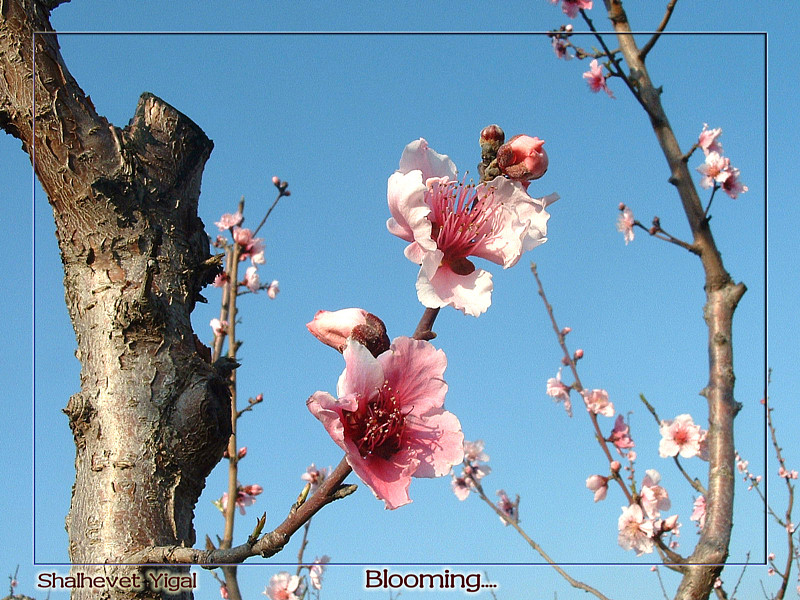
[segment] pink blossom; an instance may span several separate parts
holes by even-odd
[[[251,262],[255,265],[263,265],[266,261],[265,257],[264,250],[262,250],[250,256]]]
[[[321,590],[322,580],[322,576],[327,564],[330,560],[330,556],[324,555],[321,557],[316,559],[309,569],[309,578],[312,586],[317,590]]]
[[[720,128],[709,130],[708,126],[705,122],[703,125],[703,129],[700,134],[698,140],[698,145],[703,151],[706,156],[711,152],[716,152],[720,154],[723,152],[721,143],[716,139],[722,134],[722,129]]]
[[[223,600],[227,600],[229,597],[229,595],[227,587],[224,583],[220,587],[220,593],[221,597]]]
[[[496,505],[506,518],[500,517],[502,522],[507,526],[510,522],[517,523],[519,520],[518,504],[519,506],[519,495],[513,503],[504,490],[498,490],[496,493],[499,499]]]
[[[637,556],[653,552],[653,534],[654,536],[653,524],[650,520],[646,520],[642,509],[637,503],[626,507],[622,507],[622,514],[618,520],[618,543],[624,550],[634,550]]]
[[[280,572],[273,576],[270,580],[269,584],[262,593],[272,600],[300,600],[301,597],[296,594],[300,585],[300,577],[296,575],[291,575],[287,572]]]
[[[593,475],[588,478],[587,479],[585,484],[588,489],[594,492],[594,503],[605,499],[608,491],[608,478],[600,475]]]
[[[489,456],[484,451],[484,441],[479,439],[474,441],[465,440],[463,444],[464,448],[464,461],[469,463],[482,462],[486,462],[489,460]]]
[[[711,188],[715,183],[722,184],[730,175],[729,171],[730,163],[729,159],[714,151],[707,153],[704,163],[697,168],[697,171],[701,173],[703,177],[700,182],[701,187],[706,188]]]
[[[245,457],[247,453],[247,446],[240,448],[237,453],[237,459],[241,459]]]
[[[228,330],[228,325],[229,325],[227,321],[221,321],[216,318],[210,320],[210,325],[215,336],[226,335]]]
[[[566,60],[570,60],[573,56],[567,51],[568,46],[566,40],[554,36],[552,39],[552,46],[555,54],[557,58]]]
[[[237,489],[237,496],[235,502],[236,507],[239,509],[240,514],[245,515],[245,508],[255,503],[256,499],[255,496],[259,495],[264,492],[262,486],[258,485],[253,485],[243,486],[239,485]],[[223,512],[227,509],[228,495],[226,491],[222,496],[219,503]]]
[[[722,182],[721,186],[724,192],[733,199],[737,198],[739,194],[747,192],[750,189],[739,180],[740,172],[738,168],[735,168],[728,165],[725,172],[727,175]]]
[[[279,283],[277,280],[273,280],[268,286],[266,292],[270,299],[275,299],[278,293],[280,292]]]
[[[238,227],[233,228],[233,236],[234,240],[241,248],[239,257],[240,261],[250,257],[264,252],[263,238],[254,238],[251,230]]]
[[[541,178],[547,170],[549,162],[547,154],[543,147],[545,142],[537,137],[519,134],[515,136],[497,150],[497,164],[503,174],[516,181],[528,181]]]
[[[388,201],[391,217],[387,222],[387,229],[393,234],[410,243],[405,250],[406,258],[421,266],[416,284],[419,301],[427,307],[436,308],[450,305],[467,314],[477,316],[486,311],[491,303],[492,274],[476,267],[467,257],[472,256],[486,259],[508,268],[517,263],[522,253],[544,243],[549,215],[544,208],[558,198],[556,194],[538,199],[529,197],[521,185],[500,176],[490,182],[477,185],[458,183],[456,166],[449,158],[430,149],[426,140],[421,138],[405,147],[398,169],[388,180]]]
[[[630,242],[634,240],[634,229],[635,221],[633,213],[628,207],[625,207],[620,214],[617,221],[617,230],[623,234],[626,246]]]
[[[586,79],[591,91],[596,93],[603,89],[611,98],[614,98],[612,91],[608,88],[603,70],[596,59],[593,59],[590,64],[590,70],[583,74],[583,78]]]
[[[700,454],[701,429],[699,425],[695,425],[690,414],[682,414],[671,420],[662,420],[660,427],[661,440],[659,446],[659,453],[661,457],[680,456],[684,458],[691,458]]]
[[[657,485],[660,481],[660,475],[657,470],[652,469],[646,471],[646,476],[642,482],[642,486],[640,494],[640,503],[647,517],[653,519],[659,518],[661,510],[669,510],[671,503],[667,492],[662,486]]]
[[[411,477],[441,477],[464,459],[463,436],[458,418],[443,408],[447,385],[443,378],[447,362],[444,352],[436,349],[428,342],[399,336],[392,342],[391,347],[376,358],[360,343],[350,339],[343,352],[346,365],[337,385],[338,400],[326,392],[316,392],[307,402],[310,411],[321,421],[332,438],[346,452],[346,459],[355,472],[391,510],[411,502],[408,492]]]
[[[215,222],[221,232],[232,228],[241,224],[243,220],[243,215],[238,211],[232,214],[228,213],[222,215],[219,222]]]
[[[223,286],[231,280],[227,272],[223,272],[216,275],[213,282],[213,286],[218,287],[225,287]]]
[[[318,311],[315,315],[313,320],[306,325],[310,333],[323,343],[337,350],[342,353],[348,339],[352,337],[356,341],[367,347],[375,355],[380,354],[389,348],[390,343],[385,326],[380,318],[360,308],[349,308],[336,311]]]
[[[591,9],[593,4],[592,0],[563,0],[562,9],[565,14],[571,18],[575,18],[581,9],[587,10]],[[559,0],[550,0],[552,4],[557,4]]]
[[[310,483],[310,488],[312,492],[323,482],[330,472],[330,468],[316,468],[314,462],[307,468],[306,472],[301,475],[301,479]]]
[[[556,402],[564,402],[565,409],[570,418],[572,415],[570,393],[571,388],[562,383],[561,378],[561,370],[560,368],[555,378],[548,378],[546,385],[546,392],[549,396],[553,397]]]
[[[451,485],[453,492],[460,501],[464,501],[469,495],[473,486],[472,481],[462,473],[459,477],[453,474]]]
[[[634,447],[635,444],[629,434],[629,426],[626,424],[622,415],[618,415],[616,419],[615,424],[609,437],[609,441],[613,444],[621,454],[623,449],[628,449]]]
[[[592,390],[584,390],[581,392],[587,407],[590,412],[608,417],[613,417],[615,413],[614,406],[608,399],[608,394],[605,390],[599,389],[594,389]]]
[[[261,284],[260,278],[257,271],[257,267],[253,266],[249,266],[246,270],[245,276],[242,283],[247,289],[256,294],[260,288]]]
[[[705,523],[706,513],[706,499],[702,494],[693,502],[693,511],[689,519],[697,522],[698,529],[703,529]]]

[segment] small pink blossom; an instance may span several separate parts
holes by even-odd
[[[263,250],[262,250],[250,256],[251,262],[255,265],[262,265],[266,263],[265,255]]]
[[[261,286],[261,282],[260,277],[258,274],[257,267],[253,266],[249,266],[246,270],[245,276],[242,283],[247,289],[254,293],[257,293]]]
[[[317,468],[313,462],[307,469],[306,472],[301,475],[301,479],[309,483],[311,492],[315,491],[318,486],[323,482],[330,472],[330,468]]]
[[[600,389],[594,389],[592,390],[584,390],[581,392],[588,410],[592,413],[608,417],[613,417],[615,413],[614,405],[609,401],[607,391]]]
[[[287,572],[280,572],[273,576],[270,580],[269,584],[262,593],[272,600],[300,600],[300,596],[296,594],[300,585],[300,577],[296,575],[291,575]]]
[[[348,463],[379,499],[383,500],[388,510],[411,502],[408,491],[412,477],[440,477],[450,472],[451,467],[462,462],[464,455],[462,429],[457,417],[443,408],[447,385],[443,378],[447,362],[444,352],[436,349],[428,342],[399,336],[392,343],[390,349],[375,358],[365,346],[351,339],[343,351],[346,367],[339,379],[337,390],[338,400],[326,392],[315,392],[307,402],[309,409],[322,423],[335,442],[345,451]]]
[[[236,227],[233,230],[233,236],[234,240],[241,248],[239,257],[240,261],[263,252],[264,250],[263,238],[254,238],[251,229]]]
[[[320,590],[322,585],[322,576],[325,570],[327,563],[330,562],[330,556],[324,555],[321,557],[316,559],[309,569],[309,577],[311,585],[317,590]]]
[[[704,163],[696,168],[703,176],[700,182],[701,187],[706,189],[712,187],[715,183],[720,184],[724,182],[730,175],[729,171],[730,163],[729,159],[714,151],[707,153]]]
[[[457,182],[457,168],[448,156],[433,151],[425,140],[421,138],[405,146],[398,170],[389,178],[387,196],[391,217],[387,222],[388,231],[409,243],[405,250],[405,257],[421,266],[416,285],[418,298],[425,307],[436,308],[450,305],[466,314],[477,316],[486,311],[491,303],[492,277],[490,273],[476,267],[468,257],[472,256],[485,259],[508,268],[516,264],[523,253],[545,242],[549,215],[544,208],[558,198],[556,194],[541,198],[531,198],[520,184],[500,176],[490,182],[474,185]]]
[[[564,402],[565,409],[570,418],[572,415],[570,393],[571,388],[562,383],[561,378],[561,370],[560,368],[555,378],[548,378],[546,386],[546,392],[549,396],[553,397],[556,402]]]
[[[654,469],[646,470],[646,476],[642,482],[642,486],[640,494],[640,503],[647,517],[653,519],[659,518],[661,510],[667,510],[672,506],[666,490],[661,486],[657,484],[660,482],[660,474]]]
[[[255,485],[242,486],[238,486],[235,504],[241,515],[246,515],[245,508],[255,503],[256,499],[255,497],[263,492],[262,486],[253,484]],[[227,509],[228,496],[227,492],[222,495],[219,504],[223,512]]]
[[[230,277],[227,272],[223,272],[216,275],[213,282],[213,286],[218,287],[222,287],[230,281]]]
[[[629,434],[629,426],[626,424],[622,415],[617,415],[615,424],[609,437],[609,441],[614,445],[621,454],[623,449],[628,449],[634,447],[635,445]]]
[[[594,492],[594,503],[605,499],[608,491],[608,478],[600,475],[593,475],[588,478],[587,479],[585,484],[588,489]]]
[[[628,207],[625,207],[620,214],[617,221],[617,230],[623,234],[625,243],[626,245],[635,239],[634,230],[635,221],[633,213]]]
[[[278,293],[280,292],[279,283],[277,280],[273,280],[268,286],[266,292],[270,299],[275,299]]]
[[[484,441],[479,439],[474,441],[469,441],[465,440],[463,444],[464,448],[464,461],[468,463],[484,462],[488,462],[490,457],[484,452]]]
[[[768,558],[769,561],[773,561],[775,558],[775,554],[773,553],[769,553]]]
[[[596,93],[603,89],[611,98],[614,98],[612,91],[608,88],[603,70],[596,59],[593,59],[590,64],[590,70],[584,73],[583,77],[587,82],[592,92]]]
[[[348,339],[352,337],[356,341],[367,347],[375,356],[389,349],[390,342],[386,332],[386,327],[380,318],[360,308],[349,308],[336,311],[318,311],[315,315],[313,320],[306,325],[310,333],[323,343],[341,352],[343,351]]]
[[[701,428],[693,422],[691,415],[683,413],[672,420],[662,420],[660,427],[661,440],[659,446],[659,453],[661,457],[680,456],[684,458],[691,458],[700,454]]]
[[[568,45],[567,41],[561,38],[553,36],[552,41],[552,46],[555,54],[557,58],[566,60],[570,60],[572,56],[568,51]]]
[[[781,465],[778,473],[779,477],[789,479],[798,479],[798,472],[795,470],[789,471],[782,465]]]
[[[221,321],[217,318],[215,318],[210,320],[210,325],[215,336],[226,335],[228,330],[228,325],[229,325],[227,321]]]
[[[693,502],[693,511],[689,519],[697,522],[698,529],[703,529],[705,523],[706,513],[706,499],[702,494]]]
[[[725,177],[721,184],[722,189],[730,198],[735,199],[737,198],[739,194],[749,191],[749,188],[741,182],[739,169],[728,165],[726,171],[727,177]]]
[[[227,600],[229,597],[229,593],[226,585],[222,584],[220,587],[220,595],[223,600]]]
[[[244,458],[247,454],[247,446],[240,448],[237,453],[237,458],[240,459]]]
[[[703,127],[698,139],[698,145],[703,151],[706,156],[711,152],[723,153],[722,146],[718,139],[722,132],[721,128],[709,130],[708,125],[704,122]]]
[[[637,503],[626,507],[622,507],[622,514],[618,520],[618,543],[624,550],[634,550],[637,556],[653,552],[653,534],[654,536],[653,524],[650,520],[646,520],[642,509]]]
[[[243,215],[238,211],[232,214],[229,213],[223,214],[218,222],[214,222],[221,232],[232,228],[241,224],[243,220]]]
[[[564,13],[571,18],[576,18],[580,9],[587,10],[591,9],[593,4],[592,0],[563,0],[562,5],[562,9]],[[550,0],[552,4],[557,4],[559,0]]]
[[[541,178],[547,170],[549,162],[547,154],[543,147],[545,142],[537,137],[520,134],[515,136],[497,150],[497,164],[503,174],[516,181],[528,181]]]
[[[518,495],[513,503],[504,490],[498,490],[496,493],[499,499],[496,505],[506,518],[500,517],[501,521],[507,526],[510,522],[517,523],[519,520],[519,514],[518,507],[520,498]]]

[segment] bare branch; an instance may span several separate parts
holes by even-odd
[[[644,62],[648,53],[650,52],[660,37],[662,32],[664,31],[673,13],[677,0],[670,0],[667,6],[665,14],[651,39],[643,46],[639,54],[640,60]]]

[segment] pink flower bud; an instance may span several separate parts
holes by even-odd
[[[281,181],[277,176],[273,176],[271,180],[272,180],[272,183],[276,186],[280,186]]]
[[[610,463],[610,468],[612,472],[617,473],[621,468],[621,463],[615,460]]]
[[[377,356],[388,349],[390,344],[384,323],[377,317],[359,308],[352,308],[336,311],[318,311],[312,321],[307,324],[307,328],[317,339],[339,351],[343,351],[349,338],[351,338],[365,346],[373,355]]]
[[[565,336],[571,332],[571,327],[567,326],[568,327],[564,327],[561,331],[561,335],[564,336]]]
[[[537,179],[543,176],[547,170],[549,161],[546,153],[543,148],[544,141],[538,138],[525,135],[517,135],[497,150],[497,163],[502,173],[512,179],[526,181]]]
[[[584,351],[581,349],[577,349],[574,354],[573,358],[575,359],[573,360],[578,360],[582,359],[584,355]]]
[[[618,208],[620,211],[624,211],[626,207],[626,206],[624,203],[620,202],[618,206]]]
[[[253,496],[263,493],[263,487],[259,485],[255,484],[244,486],[241,487],[241,491],[248,495]]]
[[[260,402],[263,401],[263,393],[259,393],[256,397],[256,401]]]
[[[504,131],[495,123],[484,128],[480,133],[480,142],[483,143],[489,141],[496,142],[498,146],[503,144],[505,137]]]
[[[241,459],[245,457],[247,453],[247,447],[244,447],[240,448],[237,454],[237,459]]]
[[[675,529],[678,519],[678,515],[676,514],[669,517],[662,522],[662,531],[666,532]]]

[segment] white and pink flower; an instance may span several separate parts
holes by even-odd
[[[609,437],[609,441],[615,446],[620,454],[622,454],[622,450],[633,448],[635,445],[629,434],[629,426],[626,424],[622,415],[617,415],[615,424]]]
[[[661,510],[667,510],[672,506],[666,490],[661,486],[657,484],[660,482],[660,475],[658,471],[651,469],[646,471],[646,476],[642,482],[642,486],[640,494],[640,503],[647,517],[651,519],[655,519],[659,518]]]
[[[708,125],[704,122],[703,128],[699,136],[697,145],[702,149],[705,155],[707,155],[711,152],[715,152],[722,154],[723,151],[722,146],[718,139],[722,132],[722,128],[708,129]]]
[[[580,10],[588,10],[592,8],[593,2],[592,0],[563,0],[562,5],[562,9],[564,13],[571,18],[575,18]],[[559,0],[550,0],[552,4],[557,4]]]
[[[277,280],[273,280],[267,287],[266,292],[270,299],[275,299],[278,293],[280,292],[279,283]]]
[[[301,581],[300,577],[296,575],[291,575],[287,572],[279,572],[271,578],[269,584],[262,593],[272,600],[300,600],[299,589]]]
[[[690,458],[701,454],[701,440],[703,436],[700,426],[695,424],[690,414],[682,414],[671,420],[662,420],[659,431],[662,437],[659,446],[659,453],[661,457],[673,457],[679,455],[684,458]]]
[[[322,586],[322,576],[325,570],[327,563],[330,562],[330,557],[326,554],[321,557],[316,559],[310,567],[309,570],[309,579],[312,586],[315,590],[320,590]]]
[[[553,398],[557,402],[563,402],[568,416],[572,416],[570,393],[570,387],[561,382],[561,370],[560,368],[555,378],[548,378],[546,385],[546,393]]]
[[[622,507],[622,514],[618,520],[618,543],[624,550],[634,550],[637,556],[653,552],[653,543],[654,530],[652,521],[646,519],[642,508],[637,503],[626,507]]]
[[[590,62],[590,70],[584,73],[583,77],[587,82],[592,92],[596,93],[603,89],[611,98],[614,98],[612,91],[608,88],[603,70],[596,58]]]
[[[689,519],[697,522],[698,529],[703,529],[706,517],[706,499],[702,494],[693,502],[693,511]]]
[[[630,208],[626,207],[620,212],[617,222],[617,230],[623,234],[625,243],[627,245],[635,239],[634,231],[635,221],[633,213]]]
[[[607,391],[600,389],[595,389],[591,390],[584,390],[581,392],[588,410],[592,413],[608,417],[613,417],[615,413],[613,403],[609,401]]]
[[[257,293],[261,286],[261,281],[256,266],[251,266],[246,269],[244,280],[241,282],[250,292]]]
[[[587,479],[585,484],[588,489],[594,492],[594,503],[605,499],[608,491],[608,477],[597,475],[593,475],[588,478]]]
[[[468,257],[473,256],[486,259],[507,268],[516,264],[522,253],[545,242],[549,215],[544,208],[559,197],[555,194],[539,199],[530,197],[520,184],[501,177],[476,185],[459,183],[457,170],[450,158],[432,150],[425,139],[420,138],[406,146],[401,158],[399,168],[389,179],[387,196],[391,217],[387,222],[388,231],[409,243],[405,250],[406,258],[421,266],[416,285],[419,301],[427,307],[436,308],[451,305],[468,315],[477,316],[486,311],[491,303],[492,279],[491,274],[475,267]]]
[[[309,409],[322,423],[332,438],[345,452],[348,463],[379,499],[383,500],[387,509],[393,509],[411,502],[408,492],[412,477],[438,477],[448,474],[453,466],[463,461],[464,453],[461,426],[456,416],[443,408],[447,385],[442,377],[447,363],[444,353],[425,341],[400,336],[393,341],[390,349],[375,358],[365,346],[351,339],[343,350],[346,367],[339,379],[337,390],[338,399],[326,392],[317,391],[307,402]]]
[[[243,220],[243,215],[238,211],[232,214],[230,213],[223,214],[220,219],[220,221],[214,222],[221,232],[232,228],[241,224]]]

